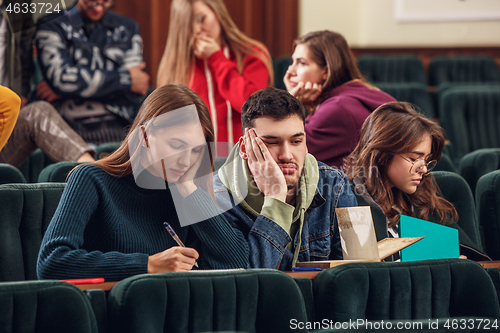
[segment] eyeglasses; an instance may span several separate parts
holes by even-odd
[[[84,0],[85,5],[92,9],[98,5],[100,5],[107,9],[114,5],[114,0],[104,0],[98,1],[100,0]]]
[[[427,162],[423,159],[417,159],[413,160],[413,161],[400,155],[397,156],[399,156],[410,163],[411,163],[411,166],[409,172],[411,174],[421,174],[424,176],[428,175],[435,167],[437,163],[437,161],[436,160],[432,160],[428,162]],[[426,167],[426,171],[424,174],[423,169],[424,165]]]

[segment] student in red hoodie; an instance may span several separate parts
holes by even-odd
[[[169,33],[164,53],[160,63],[157,78],[157,87],[171,82],[186,85],[198,94],[209,108],[216,135],[216,141],[230,143],[221,151],[224,146],[219,145],[218,155],[224,156],[228,149],[242,136],[241,128],[241,107],[250,95],[259,90],[273,84],[273,74],[271,58],[265,46],[261,43],[248,37],[238,29],[230,17],[222,0],[173,0],[171,5]]]
[[[295,48],[292,57],[293,61],[285,75],[284,82],[289,92],[297,98],[307,107],[309,113],[305,123],[308,150],[316,159],[333,167],[342,168],[344,159],[356,146],[359,140],[359,132],[364,121],[374,109],[387,102],[396,101],[393,97],[367,83],[357,67],[355,59],[344,37],[337,33],[330,31],[315,31],[307,34],[295,41]]]

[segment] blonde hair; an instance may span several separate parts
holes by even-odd
[[[189,85],[192,78],[192,69],[194,68],[195,58],[193,51],[194,38],[193,33],[193,14],[192,5],[197,1],[201,1],[213,11],[221,27],[221,38],[228,46],[235,56],[239,73],[242,73],[244,57],[248,54],[253,55],[262,61],[267,67],[269,74],[269,85],[274,85],[274,80],[273,69],[270,55],[266,47],[260,42],[250,38],[238,29],[234,22],[231,18],[222,0],[173,0],[171,4],[169,31],[165,48],[159,67],[157,75],[157,87],[170,83]]]

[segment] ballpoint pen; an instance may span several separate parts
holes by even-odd
[[[166,229],[172,237],[180,247],[186,247],[180,239],[176,233],[170,225],[166,222],[163,223]],[[199,268],[198,264],[195,262],[194,266],[197,268]]]
[[[292,267],[291,270],[294,271],[320,271],[323,269],[316,267]]]

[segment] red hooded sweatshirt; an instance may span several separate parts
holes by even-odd
[[[255,92],[268,86],[269,74],[267,67],[260,59],[252,55],[246,55],[243,61],[243,69],[241,75],[238,71],[236,60],[233,54],[225,47],[214,53],[207,59],[206,63],[202,60],[196,59],[193,78],[189,87],[200,96],[210,111],[216,135],[216,141],[222,143],[229,142],[227,151],[218,145],[218,156],[225,156],[242,135],[241,114],[241,107],[250,96]],[[214,100],[210,99],[211,91]]]

